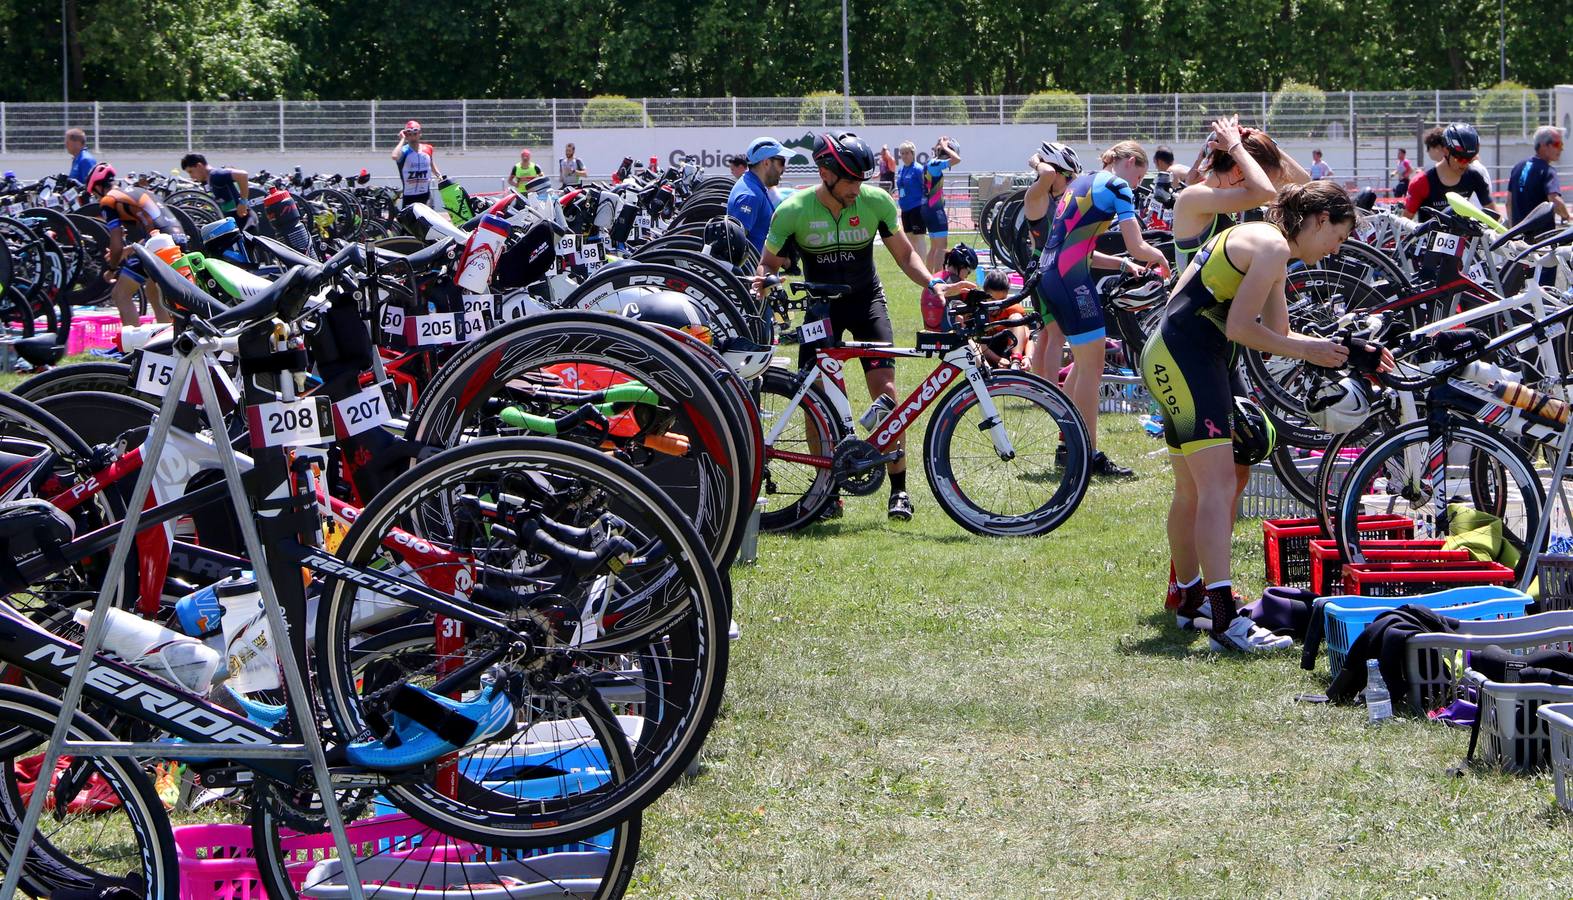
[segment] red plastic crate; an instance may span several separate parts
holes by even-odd
[[[1344,564],[1344,593],[1352,595],[1379,597],[1409,596],[1435,592],[1461,586],[1492,585],[1510,586],[1517,578],[1512,568],[1491,561],[1471,562],[1410,563],[1401,562],[1351,563]]]
[[[1265,520],[1262,524],[1267,585],[1311,588],[1311,572],[1310,541],[1330,537],[1322,533],[1319,520],[1315,518]],[[1406,540],[1414,538],[1414,522],[1403,515],[1360,515],[1359,528],[1361,535],[1378,539]]]
[[[1444,550],[1444,539],[1419,539],[1415,540],[1378,540],[1361,542],[1360,548],[1366,562],[1468,562],[1474,559],[1467,550]],[[1310,541],[1311,575],[1312,590],[1319,595],[1326,596],[1341,593],[1343,588],[1343,560],[1337,543],[1329,538]]]

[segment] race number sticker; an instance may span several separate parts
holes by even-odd
[[[653,222],[651,216],[647,213],[641,213],[635,216],[634,225],[642,233],[650,231],[653,227]]]
[[[1462,249],[1463,243],[1458,235],[1443,233],[1434,234],[1432,245],[1432,251],[1441,254],[1453,256],[1459,255]]]
[[[384,334],[400,334],[404,333],[405,311],[390,304],[383,307],[380,323],[380,328]]]
[[[170,390],[177,364],[176,356],[143,350],[141,354],[133,386],[136,391],[157,398],[163,398]],[[226,370],[210,361],[208,365],[221,408],[227,411],[233,408],[239,396],[239,391]],[[182,390],[181,401],[190,404],[201,404],[201,394],[194,369],[188,372]]]
[[[247,408],[248,423],[253,448],[317,445],[331,443],[334,437],[333,414],[326,397],[307,397],[292,401],[275,401]]]
[[[579,253],[579,261],[585,265],[591,273],[598,269],[604,261],[602,245],[598,242],[588,242],[581,247]]]
[[[817,321],[805,323],[799,330],[799,338],[801,343],[810,343],[828,338],[830,331],[830,319],[823,319]]]
[[[388,406],[384,389],[388,383],[382,382],[368,386],[354,395],[334,403],[332,408],[334,432],[341,438],[351,437],[372,429],[391,421],[392,416]]]
[[[1480,263],[1476,263],[1469,268],[1467,274],[1468,278],[1477,283],[1484,285],[1487,280],[1487,274],[1484,266]]]
[[[467,308],[458,320],[459,331],[458,340],[467,341],[476,338],[485,333],[488,327],[487,313],[483,310],[478,308]]]
[[[578,235],[570,233],[559,236],[556,242],[556,252],[559,257],[568,257],[571,262],[578,252]]]
[[[458,340],[455,316],[451,313],[432,313],[424,315],[406,316],[404,326],[404,337],[411,346],[428,346],[449,344]]]

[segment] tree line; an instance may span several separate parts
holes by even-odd
[[[7,49],[0,101],[56,101],[60,98],[64,17],[71,100],[402,99],[627,96],[797,96],[841,87],[840,0],[554,0],[547,2],[388,0],[95,0],[0,0],[0,45]],[[850,0],[851,91],[855,94],[1024,94],[1050,90],[1095,93],[1271,91],[1292,80],[1331,90],[1420,90],[1488,87],[1498,81],[1498,2],[1491,0],[954,0]],[[1507,78],[1540,88],[1570,79],[1566,64],[1573,14],[1569,0],[1505,0]]]

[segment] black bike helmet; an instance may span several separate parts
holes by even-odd
[[[946,266],[964,272],[976,269],[979,264],[979,259],[975,250],[964,243],[958,243],[946,251],[943,262]]]
[[[1235,396],[1231,428],[1231,437],[1235,462],[1239,465],[1251,466],[1266,459],[1274,449],[1276,438],[1275,428],[1260,405],[1250,398]]]
[[[1476,127],[1467,123],[1451,123],[1444,129],[1442,137],[1445,150],[1451,156],[1463,159],[1472,159],[1479,155],[1480,141]]]
[[[597,298],[588,304],[586,308],[597,309],[652,324],[662,325],[689,333],[707,344],[714,344],[714,329],[705,311],[686,295],[670,290],[653,290],[643,287],[627,287]]]
[[[815,163],[842,178],[868,180],[874,178],[877,172],[876,156],[867,143],[852,132],[842,132],[837,134],[823,133],[816,135],[812,155]]]
[[[746,233],[739,222],[730,216],[719,216],[706,223],[703,238],[703,252],[734,265],[739,265],[744,262],[750,249]]]

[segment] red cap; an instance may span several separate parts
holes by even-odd
[[[406,131],[418,131],[422,130],[421,125],[417,120],[412,119],[406,122],[404,127]]]

